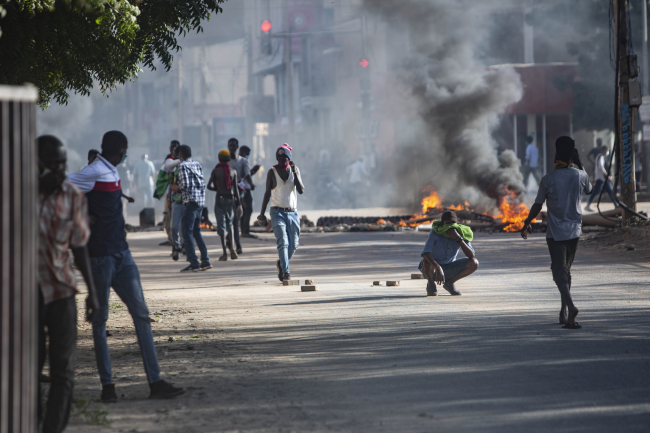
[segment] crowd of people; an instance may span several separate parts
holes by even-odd
[[[41,372],[48,352],[50,363],[50,388],[46,410],[39,410],[44,432],[61,432],[66,426],[72,404],[77,331],[76,286],[73,264],[81,274],[88,288],[84,316],[91,323],[98,373],[102,388],[100,399],[104,403],[116,402],[118,398],[113,379],[106,329],[111,287],[125,304],[133,321],[152,398],[173,398],[186,392],[162,379],[138,268],[131,255],[126,239],[123,200],[133,200],[122,193],[119,166],[127,159],[128,138],[117,130],[103,135],[100,152],[89,151],[89,164],[77,173],[66,175],[66,152],[60,140],[48,135],[38,137],[39,179],[39,367]],[[222,251],[219,261],[235,260],[242,254],[238,233],[249,235],[253,201],[249,192],[255,188],[252,177],[260,167],[249,168],[250,149],[233,138],[218,154],[219,162],[211,171],[206,185],[202,165],[193,159],[191,146],[173,141],[159,173],[152,173],[145,157],[138,175],[151,179],[151,194],[165,201],[165,224],[172,246],[172,259],[178,260],[184,249],[188,265],[180,272],[198,272],[213,268],[201,230],[201,221],[207,190],[214,191],[216,223]],[[538,194],[521,231],[524,240],[532,232],[531,224],[546,202],[548,216],[547,243],[551,259],[551,270],[561,298],[560,322],[567,329],[581,329],[576,319],[578,312],[571,295],[571,268],[581,233],[581,194],[591,194],[594,189],[582,165],[573,138],[561,137],[556,141],[555,170],[540,179]],[[267,226],[266,210],[270,205],[270,219],[278,250],[277,270],[279,281],[290,280],[290,261],[299,246],[300,222],[297,211],[297,196],[305,191],[300,171],[292,158],[292,148],[286,143],[276,149],[276,163],[268,172],[260,214],[257,218],[261,226]],[[426,296],[437,296],[437,284],[454,296],[461,295],[454,283],[473,274],[480,266],[474,249],[472,229],[460,223],[454,211],[447,211],[433,225],[422,252],[419,269],[427,280]],[[457,257],[462,250],[466,258]]]
[[[135,200],[123,194],[119,167],[124,165],[128,149],[128,138],[120,131],[108,131],[102,138],[101,151],[90,149],[87,166],[76,173],[66,174],[67,155],[61,140],[48,134],[37,138],[39,166],[39,372],[49,356],[50,376],[40,378],[51,383],[46,408],[37,412],[44,432],[62,432],[67,424],[72,403],[77,332],[76,281],[73,266],[79,270],[88,288],[85,318],[91,323],[98,372],[102,388],[100,400],[106,403],[116,402],[118,398],[112,375],[106,328],[108,318],[110,288],[120,297],[132,318],[150,390],[149,398],[171,398],[184,394],[185,390],[162,379],[138,268],[131,255],[126,238],[123,202]],[[191,147],[174,140],[157,176],[146,154],[135,168],[135,182],[144,190],[165,202],[165,224],[172,246],[172,258],[177,261],[184,251],[189,264],[180,272],[205,271],[212,267],[200,226],[207,189],[216,193],[215,215],[223,254],[219,260],[235,259],[242,253],[238,230],[241,225],[243,236],[249,236],[253,201],[250,193],[255,187],[252,177],[261,167],[250,168],[248,161],[250,150],[246,145],[239,148],[237,138],[231,138],[226,149],[219,151],[219,162],[212,171],[206,186],[202,165],[193,159]],[[279,259],[276,263],[279,280],[290,278],[289,260],[298,247],[300,231],[296,194],[304,191],[298,167],[291,159],[291,148],[286,144],[278,148],[276,155],[278,163],[269,171],[262,209],[258,219],[263,225],[267,224],[265,213],[269,200],[272,227],[277,240]],[[194,241],[200,252],[200,260],[195,251]]]

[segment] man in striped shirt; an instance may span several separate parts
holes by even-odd
[[[98,302],[90,268],[90,262],[86,246],[90,233],[88,222],[86,198],[81,191],[66,179],[65,171],[67,156],[62,144],[56,137],[45,135],[37,138],[39,165],[39,265],[38,269],[39,289],[39,372],[43,369],[47,353],[45,327],[48,327],[50,372],[51,382],[42,432],[62,432],[67,425],[73,394],[77,333],[76,278],[72,269],[69,252],[71,248],[76,263],[88,287],[88,297],[86,301],[86,319],[90,321],[98,310]],[[43,413],[39,408],[39,419]]]

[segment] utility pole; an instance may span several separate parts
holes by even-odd
[[[183,137],[184,115],[183,92],[183,84],[182,86],[183,78],[183,71],[182,52],[180,52],[178,58],[178,108],[177,106],[178,113],[178,141],[183,145]]]
[[[643,51],[642,69],[643,77],[643,94],[648,95],[650,94],[650,86],[648,82],[648,23],[647,16],[648,12],[647,8],[648,4],[648,0],[642,0],[642,9],[643,43],[642,51]],[[650,138],[643,135],[642,147],[644,163],[643,169],[645,173],[646,187],[646,191],[650,193]]]
[[[616,15],[617,86],[616,93],[616,140],[618,144],[618,155],[619,173],[618,177],[621,187],[621,194],[620,201],[629,209],[636,212],[636,201],[634,159],[634,127],[635,107],[630,106],[630,75],[628,49],[627,8],[627,0],[614,0]],[[628,220],[632,217],[633,213],[625,209],[624,220]]]
[[[292,46],[291,29],[292,25],[289,21],[289,9],[288,1],[285,0],[284,4],[285,8],[285,15],[284,19],[286,27],[287,36],[284,38],[285,44],[285,63],[286,69],[285,73],[287,106],[288,119],[289,123],[289,144],[294,139],[295,125],[294,105],[293,96],[292,60]]]

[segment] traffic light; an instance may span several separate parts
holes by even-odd
[[[271,34],[271,30],[272,26],[270,21],[264,20],[260,26],[261,31],[260,42],[260,52],[264,55],[268,55],[272,54]]]
[[[359,74],[360,82],[360,87],[362,91],[369,91],[371,88],[371,83],[370,72],[369,61],[363,57],[359,63],[361,69]]]

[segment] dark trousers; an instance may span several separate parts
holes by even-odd
[[[253,211],[253,199],[252,195],[251,190],[245,190],[242,200],[243,214],[241,222],[241,231],[242,235],[248,235],[250,232],[250,221]]]
[[[539,185],[540,181],[540,178],[538,172],[538,168],[536,167],[530,167],[526,165],[524,165],[523,170],[523,180],[524,186],[526,186],[528,181],[529,175],[532,174],[534,178],[538,185]]]
[[[43,433],[55,433],[63,432],[68,422],[73,397],[74,377],[74,370],[76,358],[77,324],[77,310],[74,296],[72,296],[57,300],[45,305],[39,289],[39,375],[44,366],[47,352],[45,326],[48,330],[49,346],[50,376],[51,380],[43,426]],[[39,419],[42,415],[40,388],[39,384],[38,409]]]
[[[577,250],[579,238],[562,241],[556,241],[551,238],[546,238],[549,251],[551,258],[551,268],[554,280],[556,284],[568,283],[571,286],[571,275],[570,270]]]

